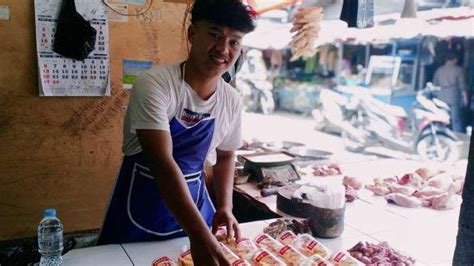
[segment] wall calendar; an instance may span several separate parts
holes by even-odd
[[[55,31],[57,20],[62,3],[62,0],[35,0],[35,11],[36,37],[39,77],[39,92],[40,96],[110,96],[109,67],[109,40],[108,31],[107,8],[101,1],[93,0],[85,0],[75,1],[77,12],[81,14],[97,30],[97,34],[95,48],[84,61],[80,61],[63,57],[52,50],[54,42]]]

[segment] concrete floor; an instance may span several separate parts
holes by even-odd
[[[283,112],[276,112],[270,115],[266,115],[254,113],[243,113],[242,122],[242,132],[244,140],[249,141],[253,139],[257,139],[261,141],[273,141],[277,142],[282,141],[292,141],[306,144],[309,148],[333,152],[332,158],[340,162],[350,162],[365,161],[380,158],[415,159],[419,159],[417,155],[405,153],[381,147],[374,147],[368,148],[362,153],[353,153],[346,150],[343,140],[340,136],[330,134],[319,131],[315,129],[315,122],[312,117],[305,116],[298,114]]]

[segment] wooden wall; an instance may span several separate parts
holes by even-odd
[[[185,58],[187,48],[184,36],[183,25],[189,4],[181,3],[187,1],[172,1],[154,0],[150,10],[142,16],[128,18],[128,22],[110,22],[109,29],[110,43],[111,97],[39,97],[33,0],[0,0],[0,5],[10,6],[10,20],[0,20],[0,241],[36,235],[36,229],[44,208],[52,207],[56,208],[67,232],[95,229],[100,227],[110,192],[121,162],[122,127],[124,108],[127,104],[129,91],[122,89],[122,59],[151,60],[156,64],[169,63]],[[129,5],[129,12],[134,13],[139,6]],[[82,1],[76,0],[77,6]]]

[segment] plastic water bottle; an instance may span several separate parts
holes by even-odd
[[[43,218],[39,224],[38,229],[38,248],[41,255],[40,266],[45,265],[51,266],[56,265],[63,265],[63,260],[61,255],[63,248],[63,226],[58,218],[57,218],[55,209],[45,209],[43,216]]]

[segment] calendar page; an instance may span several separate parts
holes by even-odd
[[[84,61],[80,61],[63,57],[52,50],[54,42],[55,31],[57,20],[62,3],[62,0],[35,0],[35,12],[36,34],[37,51],[39,72],[39,78],[40,96],[110,96],[109,67],[109,45],[107,12],[107,8],[101,1],[93,0],[76,0],[76,9],[97,31],[95,48]]]

